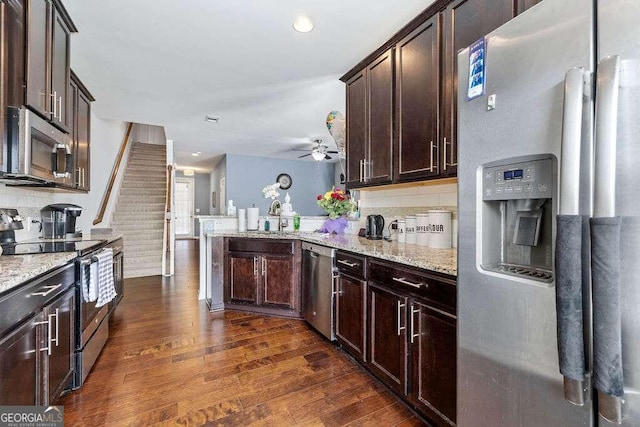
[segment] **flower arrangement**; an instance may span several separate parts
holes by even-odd
[[[355,211],[356,207],[351,198],[345,191],[334,187],[331,190],[325,193],[317,196],[317,204],[326,211],[331,219],[335,219]]]
[[[280,183],[276,183],[274,184],[265,186],[262,190],[262,195],[263,193],[264,198],[270,198],[274,200],[281,194],[277,191],[280,187]]]

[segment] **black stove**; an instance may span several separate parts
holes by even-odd
[[[107,244],[107,240],[93,240],[75,241],[53,240],[44,240],[35,242],[21,242],[17,243],[13,242],[3,243],[2,246],[3,250],[2,255],[19,255],[38,254],[62,252],[75,252],[81,256],[99,249]]]

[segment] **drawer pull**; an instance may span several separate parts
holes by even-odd
[[[428,288],[428,285],[424,283],[413,283],[403,278],[399,278],[393,277],[392,280],[396,282],[411,286],[416,288],[420,288],[424,286],[426,288]]]
[[[44,286],[43,289],[48,289],[47,291],[43,292],[35,292],[30,295],[35,296],[46,296],[61,287],[62,287],[62,283],[59,283],[61,284]]]
[[[347,261],[343,260],[337,260],[338,263],[345,265],[351,268],[358,266],[359,266],[359,263],[351,263]]]

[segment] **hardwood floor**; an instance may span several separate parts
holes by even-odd
[[[204,302],[197,300],[198,287],[197,240],[177,241],[176,275],[170,279],[155,277],[127,279],[125,283],[125,297],[116,311],[107,344],[82,388],[63,397],[59,403],[64,405],[65,426],[212,425],[242,426],[247,425],[283,426],[364,426],[421,425],[421,421],[395,397],[331,344],[301,321],[229,311],[209,313]]]

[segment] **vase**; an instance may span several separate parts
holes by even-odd
[[[324,222],[320,230],[320,232],[336,234],[343,234],[348,224],[348,221],[346,217],[342,216],[343,217],[335,218],[336,219],[329,218]]]

